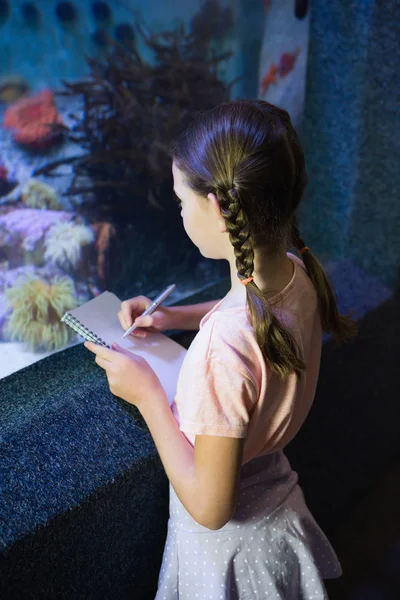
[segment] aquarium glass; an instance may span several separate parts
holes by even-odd
[[[127,0],[123,2],[37,0],[32,2],[0,0],[0,351],[0,378],[52,353],[83,341],[60,320],[64,313],[108,289],[123,299],[142,294],[152,298],[173,282],[177,287],[167,302],[172,303],[187,298],[229,275],[227,262],[205,259],[185,234],[178,205],[172,193],[170,143],[195,113],[236,97],[265,98],[288,109],[296,124],[301,119],[307,54],[308,2],[255,0]]]

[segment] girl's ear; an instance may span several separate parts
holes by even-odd
[[[225,221],[221,211],[221,208],[218,200],[215,194],[210,192],[207,196],[208,200],[210,201],[213,208],[217,214],[218,220],[218,226],[221,233],[226,232],[227,230]]]

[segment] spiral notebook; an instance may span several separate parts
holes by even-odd
[[[124,331],[118,319],[118,312],[120,311],[121,301],[115,294],[106,291],[82,305],[66,313],[60,320],[65,323],[86,340],[111,348],[112,341],[120,346],[141,356],[149,363],[158,376],[171,404],[175,396],[179,373],[186,354],[186,349],[163,334],[159,333],[149,333],[148,337],[144,339],[128,337],[122,338]]]

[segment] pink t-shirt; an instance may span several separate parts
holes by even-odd
[[[234,307],[219,311],[220,302],[201,320],[200,328],[187,353],[179,376],[176,395],[171,407],[178,424],[188,440],[194,446],[196,434],[246,438],[242,464],[256,457],[282,449],[297,433],[309,412],[314,398],[319,371],[322,340],[322,332],[315,289],[305,270],[303,262],[293,254],[287,253],[294,264],[294,272],[291,280],[281,293],[269,300],[275,314],[296,339],[307,368],[299,380],[293,373],[283,381],[276,376],[265,362],[247,317],[246,307]]]

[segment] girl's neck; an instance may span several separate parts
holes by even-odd
[[[256,284],[268,297],[273,297],[284,289],[292,279],[294,270],[294,265],[291,259],[286,255],[286,247],[277,254],[273,256],[262,253],[255,252],[254,269],[253,277]],[[246,293],[245,286],[240,283],[237,273],[235,258],[229,259],[231,278],[231,288],[225,298],[224,305],[226,308],[236,306],[245,306],[246,300]]]

